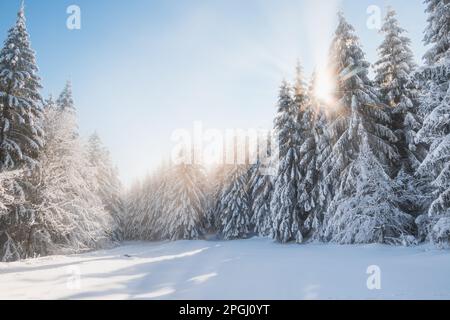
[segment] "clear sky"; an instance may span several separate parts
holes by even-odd
[[[125,183],[142,176],[159,164],[163,156],[168,155],[173,145],[171,135],[174,130],[184,128],[192,130],[194,121],[201,121],[205,128],[246,128],[270,127],[274,116],[279,84],[283,78],[291,78],[298,57],[309,75],[316,66],[324,64],[331,37],[335,27],[335,13],[342,8],[350,23],[354,24],[370,63],[376,61],[376,49],[382,39],[376,30],[367,27],[369,5],[378,5],[384,14],[387,5],[392,5],[397,11],[401,25],[409,31],[418,64],[425,50],[422,41],[426,20],[422,0],[167,0],[26,0],[26,13],[33,46],[36,52],[44,87],[44,95],[60,93],[67,79],[72,80],[81,133],[86,136],[94,131],[98,132],[109,149]],[[20,0],[0,0],[0,32],[3,41],[9,28],[14,22]],[[69,5],[78,5],[81,9],[81,30],[69,30],[66,26],[67,15],[66,10]]]

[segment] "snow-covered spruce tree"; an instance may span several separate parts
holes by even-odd
[[[125,238],[129,240],[154,240],[154,225],[155,217],[152,209],[154,202],[158,200],[155,198],[158,188],[158,181],[156,175],[148,176],[142,182],[136,182],[129,191],[126,197],[126,211],[127,213],[125,221]]]
[[[169,168],[163,164],[151,174],[144,178],[142,182],[135,183],[126,196],[126,208],[127,213],[125,221],[125,230],[126,238],[132,240],[160,240],[167,221],[166,210],[169,192],[168,183],[168,176]]]
[[[43,132],[41,127],[42,113],[42,99],[39,92],[41,88],[40,79],[37,74],[38,70],[35,59],[35,54],[31,47],[26,25],[24,6],[19,9],[16,24],[9,30],[8,35],[0,54],[0,109],[1,113],[0,122],[0,170],[6,170],[18,167],[23,164],[33,167],[37,158],[39,149],[43,143]]]
[[[101,200],[105,208],[111,215],[115,221],[117,228],[114,232],[114,239],[119,241],[123,239],[123,222],[125,211],[122,195],[122,186],[118,176],[117,169],[112,165],[109,153],[103,145],[100,138],[96,132],[89,139],[87,148],[88,150],[89,162],[96,174],[97,186],[97,193]],[[71,97],[69,94],[67,97]]]
[[[301,171],[300,196],[299,202],[302,207],[303,215],[305,219],[303,226],[303,234],[305,238],[310,238],[315,237],[320,228],[322,220],[323,213],[320,207],[321,202],[319,198],[319,188],[320,171],[318,168],[318,156],[324,152],[323,145],[325,143],[324,126],[325,117],[322,117],[322,112],[319,101],[315,97],[315,91],[316,79],[315,72],[312,76],[308,91],[308,101],[302,104],[302,93],[305,87],[302,77],[300,67],[297,67],[297,78],[295,88],[294,104],[298,102],[299,116],[298,121],[300,126],[302,143],[300,149],[300,167]]]
[[[247,237],[251,234],[251,204],[249,190],[250,185],[249,178],[249,169],[247,165],[239,164],[233,164],[229,170],[225,181],[224,188],[221,194],[218,205],[218,214],[216,218],[216,227],[220,236],[226,240],[230,240],[239,239]]]
[[[315,170],[317,176],[316,176],[314,188],[311,193],[311,196],[314,202],[314,207],[311,213],[305,223],[305,227],[310,233],[309,237],[315,240],[319,240],[322,238],[321,233],[323,230],[324,215],[332,200],[332,195],[331,184],[325,182],[325,175],[326,173],[322,165],[326,160],[330,154],[331,150],[331,145],[327,130],[328,124],[328,120],[324,109],[320,102],[317,102],[313,132],[316,150],[315,169],[311,167],[311,170]]]
[[[413,232],[414,221],[412,217],[398,209],[398,204],[389,198],[384,198],[384,190],[395,183],[391,180],[392,169],[399,158],[395,145],[397,138],[389,128],[391,120],[387,111],[379,102],[376,91],[368,77],[369,63],[365,62],[365,57],[353,28],[340,13],[338,27],[331,48],[331,66],[337,81],[335,97],[337,114],[329,126],[331,140],[333,144],[331,152],[323,164],[325,175],[323,183],[331,185],[333,199],[326,213],[324,227],[325,240],[341,243],[370,243],[375,242],[396,243]],[[380,171],[369,179],[365,172],[376,168]],[[358,201],[362,193],[367,201]],[[378,200],[377,205],[370,205],[374,199]]]
[[[163,239],[178,240],[191,240],[203,238],[205,231],[206,205],[205,188],[205,174],[203,169],[199,165],[182,163],[173,166],[170,173],[169,184],[170,185],[167,206],[165,225],[162,236]]]
[[[269,236],[272,228],[272,218],[270,206],[273,190],[273,177],[265,172],[261,171],[261,162],[259,161],[256,165],[252,165],[250,181],[250,191],[252,219],[252,224],[256,233],[261,236]]]
[[[302,142],[300,137],[301,129],[298,122],[299,111],[299,107],[303,107],[308,101],[306,90],[300,91],[300,87],[296,93],[296,101],[293,100],[290,86],[284,81],[280,90],[278,106],[278,112],[274,122],[274,126],[279,142],[279,165],[270,206],[271,207],[273,224],[272,223],[271,237],[277,241],[284,243],[294,241],[298,243],[303,242],[302,228],[304,221],[303,210],[303,206],[300,202],[301,189],[300,188],[302,178],[300,165],[301,159],[300,151]]]
[[[230,167],[224,163],[223,165],[219,165],[210,171],[208,175],[207,200],[206,225],[207,230],[211,232],[217,232],[218,220],[219,215],[220,211],[220,199],[222,199],[225,188],[227,184],[226,180],[229,173]]]
[[[432,46],[424,56],[427,66],[420,72],[424,81],[424,93],[421,103],[421,110],[425,117],[423,125],[418,134],[418,140],[429,145],[429,152],[417,171],[418,178],[430,181],[430,186],[433,190],[432,201],[427,214],[420,216],[416,221],[419,227],[420,234],[423,238],[427,237],[439,246],[450,246],[450,240],[450,26],[449,22],[450,16],[450,1],[425,0],[427,7],[426,11],[429,15],[427,28],[425,32],[425,44]]]
[[[450,58],[450,54],[449,50],[450,46],[450,41],[448,37],[450,30],[449,18],[450,18],[450,0],[423,0],[427,7],[425,11],[428,13],[428,24],[425,31],[424,41],[425,45],[431,45],[431,47],[426,53],[424,57],[427,64],[431,66],[437,63],[446,63]]]
[[[72,90],[72,85],[70,81],[67,81],[65,86],[63,90],[57,100],[56,103],[60,109],[67,112],[71,112],[76,113]]]
[[[152,240],[170,239],[166,230],[170,219],[168,207],[171,200],[169,196],[171,193],[171,178],[172,166],[164,164],[161,168],[160,175],[157,179],[158,182],[156,186],[156,190],[153,197],[149,198],[145,205],[148,209],[148,211],[142,211],[150,213],[146,217],[147,221],[146,222],[147,227],[145,229],[151,237]]]
[[[41,89],[40,80],[37,74],[38,70],[35,59],[35,54],[31,47],[27,30],[23,4],[19,11],[15,25],[9,30],[8,35],[0,54],[0,171],[23,169],[23,174],[14,181],[14,195],[21,200],[10,204],[6,214],[0,217],[0,252],[8,252],[10,257],[16,259],[30,255],[30,245],[36,213],[33,207],[37,191],[34,176],[40,149],[43,144],[42,115],[42,101],[39,91]]]
[[[311,177],[307,180],[313,182],[313,187],[308,193],[313,206],[304,224],[305,230],[310,235],[306,235],[312,240],[321,239],[321,234],[324,218],[324,214],[332,200],[332,192],[330,183],[325,183],[325,172],[323,169],[323,162],[327,159],[331,152],[331,142],[328,130],[328,120],[333,113],[328,110],[333,110],[326,103],[316,96],[317,76],[315,71],[311,77],[309,88],[309,101],[307,117],[308,122],[307,128],[311,127],[310,132],[306,130],[306,136],[310,138],[305,140],[304,145],[309,154],[309,163],[307,170],[306,177]],[[311,154],[314,147],[315,155]],[[308,114],[312,113],[312,117]]]
[[[370,147],[367,132],[360,126],[361,142],[360,151],[350,168],[346,178],[352,181],[352,196],[336,202],[333,206],[333,214],[328,222],[326,234],[331,236],[331,240],[342,244],[365,243],[374,242],[378,243],[401,244],[407,245],[415,243],[415,238],[412,234],[414,230],[413,217],[399,209],[397,195],[396,186],[387,174]]]
[[[402,159],[400,163],[404,170],[409,173],[413,173],[423,160],[426,152],[424,146],[416,142],[417,133],[420,129],[421,125],[421,119],[418,113],[418,94],[413,73],[416,68],[413,58],[413,54],[410,48],[411,40],[403,34],[407,31],[400,27],[394,10],[390,8],[387,13],[381,31],[384,35],[384,40],[378,50],[380,59],[375,63],[376,71],[376,80],[383,102],[391,107],[393,120],[391,126],[397,135],[398,139],[397,148]]]
[[[126,215],[124,221],[124,238],[127,240],[139,240],[143,239],[141,232],[141,228],[142,224],[140,222],[141,213],[140,211],[141,205],[140,203],[144,196],[142,193],[143,187],[147,180],[144,180],[143,182],[139,181],[135,181],[127,191],[125,195],[125,207]]]

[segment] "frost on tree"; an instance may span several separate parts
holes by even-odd
[[[362,129],[360,133],[363,137],[361,149],[358,157],[351,166],[346,179],[354,181],[351,195],[341,199],[337,198],[330,208],[333,212],[327,224],[324,234],[330,241],[343,244],[376,243],[399,244],[408,245],[414,243],[414,235],[415,229],[414,220],[412,216],[402,211],[398,206],[397,191],[391,179],[386,173],[369,146],[366,134]]]
[[[393,9],[389,9],[380,32],[384,35],[384,40],[378,50],[380,59],[375,63],[376,71],[376,76],[375,81],[378,86],[384,103],[391,107],[393,118],[391,126],[399,138],[397,145],[402,160],[400,164],[406,172],[413,173],[421,163],[424,158],[426,150],[423,145],[417,143],[416,135],[420,129],[422,120],[419,116],[418,111],[419,104],[418,97],[418,92],[413,73],[416,68],[412,51],[410,47],[411,43],[410,39],[404,35],[407,31],[400,27],[396,17],[396,13]]]
[[[169,189],[170,188],[169,179],[170,168],[164,163],[150,175],[144,178],[142,182],[136,182],[129,191],[126,198],[126,206],[127,218],[124,223],[125,225],[125,235],[126,239],[135,240],[160,240],[163,234],[167,219],[167,208]]]
[[[77,130],[76,117],[74,110],[70,111],[58,107],[50,100],[46,104],[44,126],[46,134],[46,143],[39,159],[41,164],[38,200],[36,204],[37,218],[33,226],[36,240],[34,244],[33,252],[41,255],[65,252],[76,252],[98,248],[110,243],[114,223],[110,215],[104,208],[101,200],[96,193],[97,187],[97,178],[95,172],[89,162],[87,150],[76,134]]]
[[[294,241],[298,243],[303,243],[302,226],[304,222],[303,210],[300,200],[301,193],[300,186],[302,178],[300,165],[301,159],[300,149],[302,142],[300,134],[301,130],[298,120],[299,112],[299,106],[303,106],[308,100],[305,90],[301,91],[297,88],[295,103],[292,95],[290,86],[284,81],[280,90],[278,109],[274,124],[274,128],[279,142],[279,165],[270,206],[272,213],[272,226],[271,237],[277,241],[285,243]]]
[[[10,208],[22,205],[25,200],[21,189],[17,189],[16,180],[21,178],[23,172],[18,170],[13,171],[8,171],[0,172],[0,222],[5,223],[4,218],[8,216]],[[0,260],[1,262],[17,260],[21,258],[22,249],[18,247],[16,243],[7,232],[0,233]]]
[[[439,64],[441,63],[446,64],[450,58],[450,54],[449,50],[450,46],[450,41],[448,37],[450,30],[449,17],[450,19],[450,9],[448,0],[425,0],[426,7],[426,12],[428,15],[428,24],[425,31],[424,41],[426,45],[431,45],[431,47],[427,52],[424,57],[425,60],[428,65]]]
[[[216,219],[216,226],[221,237],[226,240],[231,240],[245,238],[251,234],[251,205],[249,191],[249,183],[248,166],[235,164],[230,169],[227,176],[218,206],[218,215]]]
[[[10,203],[7,212],[0,217],[0,252],[4,252],[12,258],[30,256],[33,226],[37,216],[33,205],[38,189],[35,178],[39,152],[43,145],[43,141],[41,97],[39,91],[41,89],[40,80],[37,74],[38,70],[35,60],[35,54],[31,47],[27,30],[24,9],[23,5],[19,11],[15,25],[9,31],[5,42],[0,54],[0,172],[7,174],[6,171],[20,169],[24,170],[23,174],[12,180],[14,196],[21,201]]]
[[[449,22],[450,14],[450,3],[446,1],[426,0],[428,17],[428,24],[425,34],[425,44],[432,46],[424,57],[427,64],[420,72],[419,78],[424,82],[424,93],[421,103],[421,111],[425,117],[423,125],[418,134],[418,140],[429,146],[429,152],[417,171],[417,178],[429,181],[432,189],[432,200],[427,214],[419,217],[417,221],[422,237],[427,237],[440,246],[448,246],[450,242],[450,226],[449,222],[450,212],[450,39],[450,26]]]
[[[127,218],[125,222],[125,238],[129,240],[155,240],[156,236],[155,229],[156,212],[154,210],[155,206],[164,198],[158,198],[160,185],[163,185],[163,178],[155,175],[147,177],[142,183],[138,182],[134,184],[128,193],[127,197],[126,206]]]
[[[23,163],[33,167],[35,164],[39,149],[43,143],[43,131],[41,127],[42,114],[41,109],[42,100],[39,92],[41,88],[40,79],[37,74],[38,70],[35,59],[35,54],[31,47],[26,25],[24,6],[19,11],[16,23],[9,31],[8,35],[0,54],[0,109],[1,113],[0,124],[0,170],[4,170],[16,168]]]
[[[61,110],[65,112],[72,113],[76,113],[76,111],[73,98],[72,89],[72,85],[70,81],[67,81],[65,86],[63,90],[57,100],[56,103]]]
[[[118,176],[118,171],[112,164],[108,150],[103,145],[100,138],[96,132],[89,139],[87,149],[88,147],[88,155],[90,166],[94,171],[97,184],[97,193],[101,200],[107,212],[111,214],[115,222],[113,238],[118,241],[122,240],[124,232],[123,228],[124,210],[125,212],[122,196],[122,186]],[[66,108],[61,108],[66,112],[74,112],[75,108],[70,109]],[[71,95],[66,96],[71,99]],[[60,106],[65,105],[60,102]]]
[[[217,218],[219,214],[220,206],[220,200],[222,196],[226,182],[226,178],[228,174],[228,169],[229,169],[227,165],[217,165],[215,168],[211,169],[207,176],[206,196],[207,200],[206,217],[206,229],[210,232],[216,232]]]
[[[273,177],[267,174],[261,170],[261,163],[259,162],[252,166],[250,182],[251,202],[252,220],[252,224],[256,233],[261,236],[269,236],[272,228],[272,217],[270,207],[270,203],[273,191]]]
[[[140,211],[142,206],[141,203],[144,198],[144,194],[142,192],[144,182],[139,181],[135,181],[129,189],[125,196],[125,204],[126,218],[124,221],[124,238],[127,240],[135,240],[144,239],[143,235],[141,234],[142,230],[140,221],[142,215]]]
[[[304,236],[309,239],[317,237],[320,230],[323,219],[323,206],[325,201],[321,196],[319,187],[321,178],[320,161],[325,155],[327,151],[326,120],[321,103],[315,96],[317,81],[315,73],[312,75],[310,84],[308,90],[308,99],[307,103],[302,103],[301,96],[305,86],[303,82],[299,67],[297,67],[297,78],[295,88],[295,97],[294,102],[298,103],[299,114],[298,119],[300,127],[302,143],[300,149],[300,164],[301,172],[300,197],[299,202],[302,209],[305,220],[303,226]]]
[[[332,199],[332,191],[329,183],[324,183],[325,175],[323,164],[331,153],[331,141],[328,130],[328,121],[330,117],[329,110],[333,111],[325,102],[315,97],[317,82],[316,72],[312,75],[309,89],[310,103],[309,109],[314,111],[311,133],[313,140],[310,138],[311,143],[308,144],[310,151],[314,143],[315,155],[311,155],[311,159],[307,176],[313,177],[313,188],[310,192],[311,200],[314,206],[305,223],[305,227],[310,234],[309,238],[321,240],[322,227],[325,213]]]
[[[383,196],[386,189],[392,189],[394,183],[391,179],[394,164],[400,159],[395,146],[397,138],[389,128],[391,121],[389,114],[380,103],[376,91],[368,77],[368,65],[352,26],[345,21],[344,17],[340,13],[338,27],[331,48],[331,61],[332,69],[337,80],[335,97],[337,111],[329,126],[332,149],[330,154],[323,163],[325,175],[323,183],[332,187],[333,199],[327,211],[324,224],[325,230],[324,239],[342,243],[396,242],[394,239],[406,238],[411,232],[411,219],[405,219],[407,215],[400,210],[398,204]],[[388,231],[389,237],[379,237],[375,228]],[[370,168],[378,173],[370,177],[364,171]],[[378,201],[376,206],[367,206],[376,199]],[[360,201],[362,194],[367,201]]]
[[[167,219],[164,238],[172,240],[193,240],[203,238],[205,231],[205,224],[206,202],[204,180],[205,182],[205,174],[200,166],[193,164],[178,164],[173,167],[170,174],[171,183],[168,196],[167,211]]]
[[[167,166],[163,165],[141,183],[136,183],[129,192],[126,203],[127,218],[124,223],[126,239],[137,240],[186,240],[199,239],[204,236],[206,228],[206,207],[207,203],[205,185],[205,175],[203,170],[199,165],[183,164]]]

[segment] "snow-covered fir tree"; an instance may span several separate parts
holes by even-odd
[[[135,240],[157,240],[161,239],[167,220],[167,206],[169,190],[169,175],[170,169],[165,163],[156,169],[153,173],[144,178],[142,182],[135,182],[126,197],[126,214],[127,218],[124,222],[126,239]]]
[[[426,63],[430,66],[437,63],[446,63],[450,57],[449,49],[450,47],[450,41],[448,37],[450,30],[449,17],[450,13],[449,0],[424,0],[426,7],[425,12],[429,15],[427,20],[428,24],[425,31],[424,41],[425,45],[431,45],[431,47],[426,53],[424,57]]]
[[[117,228],[114,232],[114,236],[115,240],[122,240],[124,231],[123,228],[123,222],[125,210],[122,195],[122,186],[118,176],[118,171],[112,164],[108,150],[104,147],[98,134],[94,133],[89,139],[87,149],[90,164],[95,173],[97,184],[97,193],[101,200],[107,212],[109,212],[116,222]],[[67,112],[68,108],[62,108]],[[66,96],[71,99],[71,95]],[[58,104],[61,106],[65,104]]]
[[[323,152],[322,145],[325,141],[320,141],[326,137],[323,135],[324,125],[322,122],[326,118],[321,118],[322,114],[320,103],[315,97],[316,84],[316,80],[315,72],[312,76],[308,90],[308,101],[302,105],[301,94],[305,87],[299,67],[297,67],[297,78],[295,88],[295,96],[294,102],[299,101],[299,116],[298,120],[300,126],[302,143],[300,149],[300,166],[301,170],[300,201],[305,219],[303,227],[305,238],[311,238],[319,231],[322,219],[322,212],[316,207],[320,207],[319,188],[320,171],[318,167],[318,155]]]
[[[310,133],[306,132],[309,139],[304,142],[309,141],[309,143],[305,144],[310,155],[310,163],[308,166],[306,176],[312,177],[313,183],[313,188],[308,192],[312,202],[313,206],[304,225],[305,229],[309,234],[309,238],[320,239],[321,237],[322,226],[324,218],[324,214],[331,203],[332,197],[331,187],[330,183],[325,183],[325,172],[323,164],[329,156],[331,152],[331,140],[329,136],[328,128],[330,115],[333,114],[333,109],[325,102],[321,98],[317,97],[317,91],[316,87],[318,85],[317,73],[313,72],[310,82],[309,89],[309,104],[308,109],[313,112],[313,120],[310,115],[306,119],[313,122],[307,126],[307,128],[312,125]],[[311,154],[313,146],[315,150],[315,155]]]
[[[420,216],[416,221],[420,229],[420,234],[441,246],[450,246],[450,240],[450,39],[450,5],[449,1],[426,0],[428,17],[428,23],[424,40],[426,44],[431,46],[424,58],[427,64],[425,68],[421,70],[422,80],[424,80],[424,93],[421,103],[421,111],[425,117],[423,125],[418,134],[418,140],[429,146],[429,152],[417,171],[417,177],[430,182],[430,186],[433,190],[431,203],[427,214]]]
[[[166,222],[166,226],[162,237],[172,240],[193,240],[202,238],[205,233],[206,203],[205,188],[205,174],[203,168],[198,165],[181,163],[173,167],[170,173],[170,188],[168,198],[170,199],[167,204]]]
[[[37,189],[35,177],[39,154],[43,144],[42,115],[42,100],[39,92],[41,88],[40,79],[37,74],[38,70],[35,59],[35,54],[31,47],[26,25],[25,11],[22,3],[15,25],[8,32],[7,38],[0,53],[0,172],[22,169],[24,173],[12,181],[13,185],[14,195],[19,201],[12,202],[4,215],[0,217],[0,252],[8,253],[14,259],[30,255],[33,227],[36,216],[34,205]]]
[[[321,233],[324,219],[324,215],[328,207],[332,200],[331,184],[325,182],[325,175],[326,173],[322,166],[323,162],[327,159],[331,151],[331,145],[327,130],[328,122],[326,114],[319,102],[316,106],[316,111],[313,132],[316,150],[315,161],[315,168],[310,168],[311,170],[315,170],[316,174],[314,188],[310,194],[314,202],[314,207],[308,218],[305,222],[305,227],[310,233],[310,237],[316,239],[321,239]]]
[[[410,245],[415,242],[414,234],[415,230],[414,220],[412,216],[405,212],[399,207],[396,186],[374,154],[368,140],[368,135],[361,130],[362,139],[359,153],[347,173],[346,179],[351,181],[351,195],[335,202],[331,207],[333,211],[328,221],[325,231],[325,235],[331,241],[343,244],[366,243],[381,243]]]
[[[141,207],[140,202],[144,197],[142,193],[142,188],[143,182],[136,180],[130,187],[125,194],[125,209],[126,213],[124,221],[124,238],[127,240],[143,240],[144,237],[140,234],[142,225],[140,222],[141,213],[139,212]]]
[[[274,123],[274,127],[279,143],[279,164],[270,206],[272,213],[272,226],[271,237],[280,242],[285,243],[293,241],[299,243],[303,242],[302,228],[304,221],[303,210],[303,206],[300,202],[301,191],[300,187],[301,183],[301,166],[300,168],[301,156],[300,151],[302,142],[300,135],[301,129],[298,122],[299,112],[299,108],[304,106],[308,101],[305,88],[297,88],[295,100],[292,98],[291,87],[284,81],[280,90],[278,106],[278,111]]]
[[[149,211],[147,212],[151,213],[147,215],[147,223],[148,227],[146,229],[154,240],[161,239],[171,239],[167,231],[167,227],[170,217],[168,209],[171,200],[169,196],[171,193],[173,180],[171,178],[172,165],[168,164],[163,164],[160,169],[159,177],[157,177],[157,181],[156,190],[152,199],[145,204],[148,208],[148,210],[143,210],[143,212]]]
[[[154,174],[153,176],[147,176],[142,182],[138,181],[133,184],[126,197],[126,211],[127,213],[125,223],[125,238],[129,240],[154,240],[154,223],[155,217],[152,209],[154,204],[158,199],[154,198],[158,191],[159,181]]]
[[[42,99],[40,93],[41,85],[35,58],[35,52],[32,50],[27,30],[24,6],[22,2],[15,25],[9,30],[6,40],[0,54],[0,109],[1,113],[0,122],[0,170],[16,168],[22,164],[34,167],[39,149],[43,144],[43,131],[41,126],[42,114]]]
[[[225,180],[224,188],[221,194],[218,205],[218,215],[216,218],[216,227],[220,236],[225,240],[229,240],[245,238],[251,234],[251,204],[249,190],[250,186],[249,175],[249,169],[247,165],[239,164],[233,164],[229,170]]]
[[[75,107],[72,90],[72,85],[71,81],[67,81],[65,86],[63,90],[58,98],[56,102],[60,109],[64,110],[66,112],[76,112]]]
[[[375,80],[379,88],[383,102],[392,108],[393,119],[391,127],[398,136],[397,148],[402,158],[401,165],[406,172],[413,173],[420,164],[425,155],[425,149],[423,145],[417,143],[416,139],[417,133],[421,126],[421,119],[418,113],[418,94],[413,73],[416,68],[411,47],[410,49],[411,42],[409,38],[405,36],[406,30],[400,27],[394,10],[389,8],[383,25],[381,31],[384,36],[384,40],[378,50],[380,59],[375,63],[376,71],[376,76]]]
[[[135,229],[136,225],[133,221],[135,217],[136,207],[136,202],[138,201],[139,191],[140,193],[141,181],[134,181],[129,188],[124,191],[124,206],[126,214],[124,216],[123,222],[124,240],[135,240],[137,233]]]
[[[398,238],[403,238],[412,232],[413,218],[398,209],[398,203],[392,203],[381,195],[384,191],[379,187],[393,184],[391,177],[395,163],[400,159],[395,146],[397,138],[389,128],[391,121],[389,114],[380,103],[376,91],[368,77],[369,66],[353,28],[340,13],[338,26],[331,48],[331,66],[337,81],[335,97],[337,112],[329,127],[332,149],[330,154],[323,164],[325,174],[324,183],[332,187],[333,200],[327,211],[324,236],[326,240],[342,243],[394,242]],[[372,168],[382,170],[370,180],[362,179],[364,172]],[[374,206],[369,205],[373,199],[379,199],[378,205]],[[360,191],[364,194],[366,201],[360,201]],[[390,216],[385,214],[386,208],[390,208]],[[353,220],[352,224],[344,223]],[[390,237],[383,237],[386,233]]]
[[[251,202],[252,220],[252,224],[256,233],[261,236],[269,236],[272,228],[272,218],[270,206],[273,190],[273,177],[262,170],[261,171],[262,166],[260,160],[254,165],[252,167],[250,181]]]
[[[228,165],[222,164],[223,165],[218,165],[209,172],[208,176],[207,199],[206,226],[208,230],[213,232],[217,231],[219,213],[220,213],[220,200],[223,196],[223,193],[227,184],[227,178],[230,169]]]

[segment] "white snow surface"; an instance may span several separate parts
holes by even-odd
[[[249,240],[227,241],[188,241],[147,243],[143,242],[128,242],[117,248],[76,255],[54,256],[9,263],[0,263],[0,299],[228,299],[431,299],[450,299],[450,251],[435,249],[428,245],[413,247],[395,247],[380,245],[341,246],[328,244],[288,245],[277,244],[268,239],[254,238]],[[368,290],[367,281],[370,276],[367,272],[368,266],[377,265],[381,271],[381,290]]]

